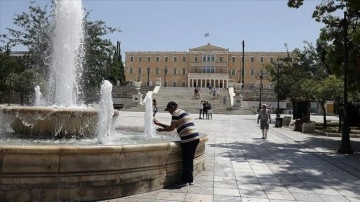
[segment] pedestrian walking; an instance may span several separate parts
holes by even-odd
[[[263,103],[261,111],[260,109],[257,120],[258,125],[260,120],[260,127],[262,131],[262,139],[267,139],[267,134],[269,127],[269,123],[271,123],[271,119],[269,110],[267,109],[267,105]]]

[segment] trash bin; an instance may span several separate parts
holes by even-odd
[[[283,118],[279,117],[276,117],[275,127],[280,128],[282,127],[282,124]]]
[[[282,123],[283,126],[289,126],[292,118],[291,116],[284,116]]]

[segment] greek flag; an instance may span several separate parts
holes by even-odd
[[[209,35],[209,33],[205,33],[205,35],[203,36],[208,37]]]

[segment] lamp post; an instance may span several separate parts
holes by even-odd
[[[244,56],[244,52],[245,42],[243,39],[242,44],[242,66],[241,77],[242,81],[241,79],[242,87],[244,86],[244,71],[245,73],[244,64],[244,60],[245,62]]]
[[[147,71],[147,86],[149,86],[149,80],[150,68],[148,66]]]
[[[260,89],[259,87],[260,91],[259,98],[260,99],[259,108],[259,109],[261,108],[262,98],[262,88],[263,84],[262,82],[265,76],[264,77],[264,73],[263,70],[261,70],[257,73],[256,78],[260,79]]]
[[[165,66],[164,73],[164,87],[166,87],[166,78],[167,72],[167,68]]]
[[[276,116],[279,117],[280,117],[280,108],[279,99],[280,83],[280,66],[282,63],[282,61],[278,61],[277,64],[277,112]]]
[[[280,118],[280,105],[279,98],[280,82],[280,64],[283,62],[278,60],[277,63],[277,107],[276,118],[275,127],[279,127],[278,128],[282,127],[282,122],[283,118]]]
[[[343,94],[344,98],[343,115],[344,118],[342,130],[342,134],[340,147],[337,150],[338,153],[351,154],[355,153],[351,147],[349,131],[350,133],[349,122],[348,99],[348,91],[347,87],[348,83],[348,75],[347,71],[348,59],[348,24],[347,20],[348,14],[347,12],[344,12],[344,18],[342,22],[344,34],[344,58],[343,56],[344,63],[343,61],[344,69],[344,90]]]

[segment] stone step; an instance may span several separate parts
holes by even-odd
[[[165,109],[167,104],[170,100],[174,101],[178,103],[179,107],[183,109],[189,113],[199,113],[198,107],[201,100],[209,101],[212,106],[214,114],[254,114],[253,112],[247,109],[242,108],[235,110],[229,110],[229,106],[223,104],[222,98],[228,95],[227,89],[221,89],[221,93],[220,93],[219,97],[215,97],[211,94],[209,94],[209,89],[203,88],[200,89],[200,93],[201,95],[200,99],[195,99],[193,96],[194,92],[194,88],[174,87],[160,87],[158,93],[153,93],[152,98],[156,99],[159,111]],[[135,104],[136,105],[127,106],[122,110],[129,111],[145,111],[145,105]]]

